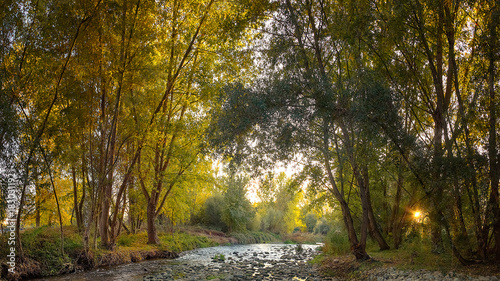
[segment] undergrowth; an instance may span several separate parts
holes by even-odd
[[[82,236],[78,232],[76,226],[66,226],[63,228],[64,234],[64,255],[61,255],[60,246],[60,228],[44,226],[37,228],[27,229],[21,232],[21,240],[25,256],[31,261],[37,264],[41,271],[37,271],[37,273],[30,273],[40,276],[49,276],[74,271],[83,250]],[[159,251],[175,252],[176,253],[197,248],[216,246],[216,242],[205,236],[199,236],[192,234],[182,232],[166,233],[159,233],[160,245],[154,245],[147,244],[147,232],[141,232],[136,234],[130,234],[122,233],[117,239],[117,245],[116,249],[112,251],[99,248],[91,250],[90,257],[92,266],[102,264],[106,264],[110,265],[133,261],[139,261],[146,257],[154,257],[154,253],[147,253],[141,256],[140,253]],[[10,247],[0,247],[0,263],[5,264]],[[0,236],[0,245],[8,245],[8,232]],[[87,269],[89,265],[80,265]]]
[[[241,245],[242,244],[248,244],[265,243],[276,242],[281,240],[279,236],[275,234],[266,232],[252,232],[248,231],[250,232],[237,232],[231,233],[231,236],[235,237]]]
[[[282,235],[282,238],[285,244],[312,244],[323,243],[325,239],[325,236],[320,234],[316,234],[307,232],[294,232],[296,233]]]

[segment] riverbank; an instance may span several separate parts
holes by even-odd
[[[356,261],[352,255],[321,255],[316,257],[314,263],[318,266],[318,270],[326,276],[335,276],[337,280],[358,280],[377,281],[386,280],[403,281],[407,280],[424,281],[440,280],[451,281],[468,281],[472,280],[487,281],[496,281],[500,280],[500,264],[480,264],[465,266],[455,263],[444,265],[442,260],[448,260],[449,256],[425,256],[428,260],[424,262],[414,253],[407,253],[406,251],[390,250],[389,251],[369,253],[373,259],[367,261],[361,262]]]
[[[309,261],[319,253],[320,247],[316,245],[255,244],[251,245],[242,245],[231,247],[221,247],[196,250],[176,260],[176,264],[171,264],[159,268],[159,272],[142,276],[144,281],[177,280],[187,281],[204,280],[231,280],[235,281],[252,280],[307,280],[311,281],[318,280],[336,280],[335,278],[322,275]],[[211,260],[206,258],[211,256]]]
[[[22,234],[23,247],[26,259],[22,262],[17,262],[14,274],[7,274],[8,265],[6,260],[8,247],[0,247],[1,280],[21,280],[48,276],[52,276],[98,268],[137,262],[152,259],[165,258],[170,259],[178,257],[178,253],[194,249],[222,245],[228,245],[242,243],[263,243],[277,241],[281,238],[272,234],[259,232],[239,233],[232,235],[227,235],[223,232],[195,227],[186,227],[176,228],[174,232],[159,233],[160,245],[147,245],[147,234],[143,232],[136,234],[123,234],[118,237],[116,249],[112,251],[101,249],[91,250],[88,254],[84,254],[81,236],[73,226],[67,226],[63,228],[65,233],[64,246],[64,256],[60,252],[60,237],[58,228],[44,227],[26,230]],[[0,236],[0,245],[7,245],[7,236]]]
[[[320,247],[316,245],[270,244],[251,244],[243,245],[236,245],[201,248],[182,253],[180,258],[173,260],[160,259],[106,268],[96,269],[79,273],[39,279],[36,281],[111,281],[115,280],[140,281],[179,280],[179,281],[196,280],[292,280],[336,280],[333,278],[321,276],[312,264],[308,263],[318,252]]]

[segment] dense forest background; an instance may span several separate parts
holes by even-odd
[[[158,244],[158,224],[201,224],[229,232],[256,230],[274,232],[315,231],[346,237],[352,253],[360,260],[367,259],[366,243],[371,240],[381,249],[398,248],[415,237],[428,238],[431,251],[438,254],[449,248],[462,264],[500,259],[499,144],[499,39],[500,7],[498,1],[472,0],[427,1],[245,0],[171,0],[3,1],[0,6],[0,148],[2,183],[0,218],[3,222],[9,215],[8,178],[17,181],[16,244],[19,257],[24,257],[20,229],[54,224],[60,228],[61,252],[64,256],[64,225],[76,225],[86,252],[96,248],[115,249],[120,233],[146,230],[149,244]],[[273,173],[276,162],[294,166],[294,175]],[[251,202],[247,191],[252,186],[256,200]]]

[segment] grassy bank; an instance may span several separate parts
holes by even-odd
[[[432,252],[432,241],[424,239],[415,239],[402,244],[399,249],[393,249],[382,251],[378,250],[378,246],[371,240],[367,246],[367,251],[372,259],[364,262],[357,262],[354,257],[350,252],[350,247],[348,239],[341,233],[329,233],[325,241],[324,254],[315,258],[312,262],[318,264],[323,272],[328,275],[347,280],[364,280],[370,274],[377,269],[391,267],[399,270],[410,271],[424,270],[431,271],[437,271],[445,274],[449,272],[454,272],[474,276],[495,276],[500,277],[500,267],[496,264],[492,264],[480,263],[468,266],[464,266],[454,257],[450,248],[446,247],[441,253],[437,254]]]
[[[296,233],[282,235],[282,239],[285,243],[290,244],[312,244],[323,243],[325,239],[324,235],[317,234],[305,232],[294,232]]]
[[[98,248],[92,251],[87,255],[83,255],[82,237],[74,226],[64,226],[64,256],[60,252],[60,237],[59,228],[53,227],[43,227],[25,230],[21,234],[26,261],[16,263],[16,275],[8,275],[8,279],[14,279],[58,275],[91,268],[116,265],[156,258],[175,258],[177,253],[193,249],[220,245],[277,242],[281,240],[279,236],[272,234],[259,232],[233,233],[229,236],[219,231],[205,229],[197,227],[179,227],[174,232],[164,233],[159,233],[160,245],[147,245],[147,233],[128,234],[124,233],[118,237],[116,250],[112,251]],[[7,261],[8,247],[1,247],[0,252],[0,262],[2,266],[2,279],[7,278]],[[0,239],[0,245],[7,245],[7,235],[2,235]]]

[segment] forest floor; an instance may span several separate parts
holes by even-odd
[[[447,253],[441,255],[420,253],[404,249],[402,250],[393,250],[368,252],[372,259],[367,261],[361,262],[356,261],[352,255],[322,255],[317,257],[314,263],[319,264],[319,271],[328,276],[334,276],[340,280],[448,280],[452,281],[467,280],[500,280],[500,264],[492,263],[482,263],[466,266],[459,264],[457,260]]]

